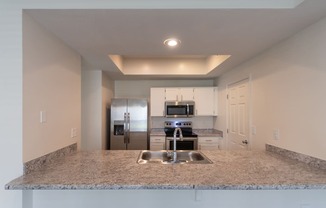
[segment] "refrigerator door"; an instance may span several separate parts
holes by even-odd
[[[127,125],[126,121],[127,119],[127,100],[125,99],[113,99],[111,103],[111,120],[110,145],[110,149],[115,150],[122,150],[126,149],[127,135]]]
[[[147,132],[147,119],[148,113],[147,100],[139,99],[132,99],[128,100],[128,110],[129,116],[130,132]]]
[[[131,99],[129,100],[128,101],[128,114],[127,125],[129,129],[128,130],[128,140],[127,149],[132,150],[145,150],[147,149],[148,137],[147,132],[148,120],[147,122],[148,114],[148,109],[147,100],[141,99]]]

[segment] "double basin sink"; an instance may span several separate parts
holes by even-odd
[[[207,158],[204,154],[198,151],[193,151],[177,150],[176,152],[177,156],[177,160],[175,161],[174,161],[172,156],[173,151],[165,151],[167,150],[158,151],[143,150],[140,154],[137,161],[138,164],[158,163],[161,164],[173,164],[177,163],[186,164],[209,164],[213,162]]]

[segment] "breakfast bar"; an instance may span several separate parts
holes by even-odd
[[[182,190],[282,190],[305,189],[326,189],[326,170],[310,166],[302,162],[286,158],[275,153],[264,151],[202,151],[202,153],[212,161],[212,164],[140,164],[136,163],[140,152],[136,150],[132,151],[110,150],[112,151],[82,151],[71,154],[43,167],[38,170],[24,175],[12,181],[6,185],[6,189],[15,190],[77,190],[117,190],[154,189],[163,190],[167,189]]]

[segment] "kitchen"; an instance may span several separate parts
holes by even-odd
[[[213,125],[224,131],[225,131],[225,103],[226,88],[227,84],[240,80],[246,77],[251,73],[252,75],[254,95],[252,106],[254,110],[252,124],[256,125],[257,129],[257,134],[252,137],[252,142],[261,148],[268,141],[285,148],[320,158],[325,159],[324,151],[323,150],[325,146],[321,135],[325,135],[322,125],[324,123],[323,112],[324,101],[318,102],[314,102],[319,98],[323,97],[321,92],[323,88],[324,73],[323,68],[324,64],[321,54],[323,54],[323,29],[324,21],[320,21],[281,44],[276,46],[250,61],[215,80],[208,81],[212,87],[218,83],[219,91],[219,102],[220,113]],[[21,166],[21,149],[17,150],[17,140],[13,138],[14,146],[8,149],[14,152],[4,151],[4,155],[12,155],[17,152],[13,158],[17,158],[17,171]],[[31,147],[35,152],[42,151],[46,153],[70,144],[70,141],[63,141],[65,144],[49,148],[41,148]],[[280,140],[275,142],[272,138],[274,128],[280,128]],[[40,196],[47,198],[46,193],[40,192],[35,192],[34,195],[38,201]],[[312,198],[323,193],[319,191],[312,191],[307,195]],[[131,84],[137,81],[120,81],[120,82],[110,84],[117,86],[121,83],[127,83]],[[9,181],[12,177],[22,175],[17,172],[7,177],[5,183]],[[241,199],[246,198],[240,195],[250,195],[250,193],[236,192]],[[190,195],[177,192],[181,198],[186,198]],[[101,72],[94,72],[97,78],[101,79]],[[183,87],[195,86],[190,83],[186,83]],[[264,197],[267,192],[256,192]],[[11,133],[3,135],[12,139]],[[277,195],[280,193],[272,192],[270,196]],[[3,192],[6,196],[14,193]],[[315,108],[320,116],[316,117]],[[77,193],[67,192],[70,196]],[[118,88],[114,91],[122,91],[122,88]],[[304,121],[309,121],[309,128]],[[305,59],[297,59],[304,55]],[[292,98],[285,102],[284,98]],[[288,192],[288,196],[296,197]],[[160,197],[157,192],[152,194]],[[293,129],[300,129],[300,131],[293,131]],[[5,141],[7,146],[11,142]],[[99,194],[105,195],[105,193],[96,192]],[[17,88],[22,85],[17,83]],[[321,69],[319,70],[308,70],[310,69]],[[158,80],[157,83],[165,81]],[[129,88],[131,94],[133,89]],[[303,93],[305,99],[301,98]],[[136,192],[137,195],[143,192]],[[227,194],[226,191],[220,194]],[[78,107],[78,102],[74,105]],[[16,138],[21,138],[18,134]],[[54,141],[49,138],[49,142]],[[78,125],[73,123],[71,126]],[[294,109],[292,106],[298,106]],[[49,117],[46,119],[50,122]],[[111,193],[114,195],[119,193]]]

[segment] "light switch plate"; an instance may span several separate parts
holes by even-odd
[[[279,140],[280,136],[280,130],[278,129],[274,129],[273,132],[273,139],[275,140]]]
[[[40,123],[46,123],[47,119],[46,111],[40,111]]]
[[[71,138],[73,138],[77,137],[77,128],[71,128]]]

